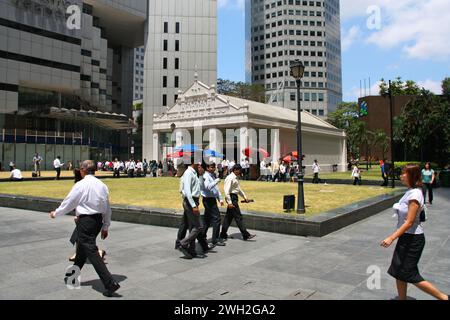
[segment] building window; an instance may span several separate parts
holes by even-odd
[[[163,58],[163,69],[167,69],[167,60],[168,62],[167,58]]]
[[[164,33],[168,33],[168,22],[164,22]]]
[[[168,51],[168,40],[164,40],[163,45],[163,49],[164,51]]]
[[[319,116],[324,116],[324,110],[319,110]]]
[[[162,106],[167,106],[167,95],[165,94],[163,94],[162,99]]]
[[[178,70],[179,68],[179,58],[175,58],[175,69]]]
[[[179,45],[179,40],[175,40],[175,51],[179,51],[180,47],[179,49],[180,43]]]
[[[163,88],[166,88],[167,86],[167,76],[163,76]]]
[[[180,23],[178,22],[176,22],[175,26],[175,30],[177,31],[175,31],[177,34],[180,33]]]
[[[179,77],[177,76],[175,76],[174,81],[174,87],[177,88],[179,87]]]
[[[291,93],[290,96],[290,101],[296,101],[296,94],[295,93]]]
[[[178,95],[174,95],[174,103],[176,103],[178,99]]]

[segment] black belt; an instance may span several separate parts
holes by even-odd
[[[103,214],[97,213],[98,214],[84,215],[79,215],[78,218],[82,219],[80,218],[90,217],[94,217],[103,216]]]

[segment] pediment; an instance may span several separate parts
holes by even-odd
[[[228,98],[217,94],[215,87],[210,87],[196,80],[193,85],[183,93],[179,95],[176,104],[168,109],[165,113],[155,116],[154,121],[167,121],[185,119],[192,119],[216,116],[227,114],[237,114],[245,111],[238,106],[233,105]]]

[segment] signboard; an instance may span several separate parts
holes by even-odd
[[[360,106],[360,116],[368,116],[368,106],[366,101],[361,101]]]

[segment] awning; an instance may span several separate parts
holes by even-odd
[[[133,121],[123,114],[110,113],[106,112],[97,111],[89,110],[81,110],[61,108],[51,107],[48,114],[46,114],[47,117],[56,119],[65,120],[73,120],[98,126],[102,127],[106,129],[115,130],[127,130],[135,128]]]

